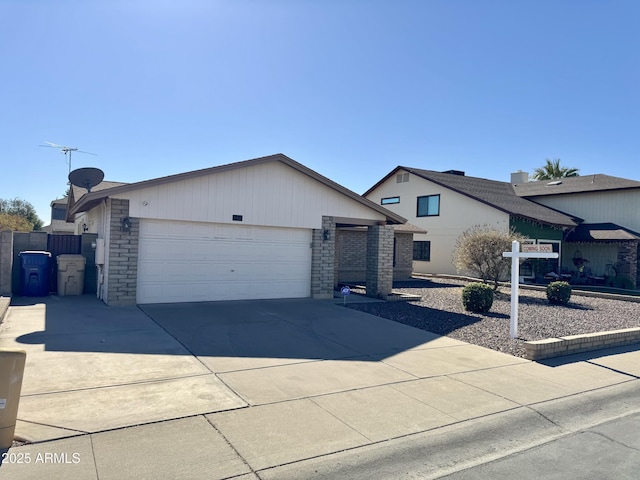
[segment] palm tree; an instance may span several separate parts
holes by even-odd
[[[574,168],[562,167],[560,165],[560,159],[551,160],[546,158],[546,165],[543,167],[535,169],[532,178],[535,180],[549,180],[561,178],[578,176],[579,169]]]

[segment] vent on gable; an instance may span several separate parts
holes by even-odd
[[[397,183],[404,183],[409,182],[409,173],[401,173],[397,175]]]

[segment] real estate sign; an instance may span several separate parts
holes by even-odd
[[[511,308],[510,331],[511,338],[517,338],[518,318],[519,286],[519,263],[521,258],[558,258],[558,253],[552,252],[552,245],[546,244],[534,244],[536,245],[526,244],[522,245],[517,241],[512,241],[512,251],[503,253],[503,257],[509,257],[512,259],[511,274]],[[536,248],[533,250],[528,250],[532,248]]]

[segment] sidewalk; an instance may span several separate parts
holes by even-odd
[[[227,479],[337,478],[335,469],[360,462],[382,476],[383,465],[376,461],[390,454],[405,456],[407,463],[428,459],[435,472],[518,448],[635,410],[640,386],[640,351],[627,347],[536,363],[422,331],[325,302],[275,302],[252,305],[256,312],[237,314],[241,304],[216,305],[217,322],[199,322],[213,313],[199,305],[144,307],[146,315],[138,309],[110,309],[86,299],[83,316],[118,315],[119,319],[79,323],[76,310],[51,298],[48,302],[46,326],[40,305],[12,306],[0,332],[0,346],[23,344],[29,352],[17,432],[35,443],[9,449],[0,468],[0,479],[137,479],[152,478]],[[244,349],[242,358],[212,355],[243,334],[260,348],[273,342],[280,349],[304,345],[306,358],[296,351],[279,358]],[[71,369],[81,375],[76,384],[58,388]],[[141,338],[154,342],[140,348]],[[128,380],[113,378],[119,370]],[[185,317],[194,323],[187,331]],[[97,348],[99,331],[104,342]],[[126,369],[134,361],[140,368]],[[54,317],[67,323],[55,324]],[[132,340],[134,333],[145,332]]]

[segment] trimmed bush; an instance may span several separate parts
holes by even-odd
[[[492,287],[486,284],[478,282],[472,282],[464,287],[462,293],[462,302],[465,310],[478,313],[488,312],[492,306],[494,295]]]
[[[566,305],[569,301],[571,294],[572,290],[570,285],[568,282],[560,281],[556,281],[548,284],[546,290],[546,294],[548,299],[551,304],[555,304]]]

